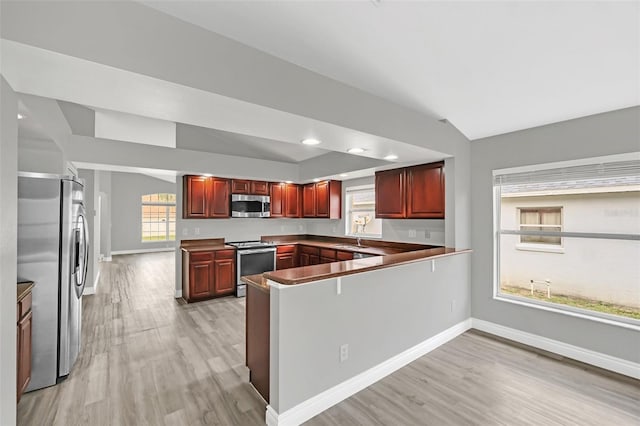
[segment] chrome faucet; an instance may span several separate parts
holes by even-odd
[[[359,237],[357,237],[357,246],[360,247],[361,245],[361,238]]]

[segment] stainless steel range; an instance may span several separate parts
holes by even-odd
[[[245,241],[241,242],[230,242],[226,244],[236,247],[237,251],[237,257],[236,268],[237,272],[236,285],[236,297],[244,297],[246,294],[246,285],[240,279],[241,276],[252,275],[275,270],[276,258],[276,248],[274,244],[260,241]]]

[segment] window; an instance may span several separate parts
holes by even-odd
[[[345,233],[350,236],[365,237],[375,237],[380,238],[382,235],[382,219],[375,219],[375,189],[373,185],[368,185],[364,186],[352,187],[346,189],[346,226]]]
[[[149,194],[141,196],[141,206],[142,242],[149,242],[175,240],[176,218],[176,195],[169,193],[159,193],[155,194]]]
[[[640,326],[640,268],[637,261],[640,257],[640,160],[623,160],[625,161],[583,161],[583,165],[542,165],[516,169],[494,171],[495,217],[495,252],[496,298],[584,316]]]
[[[562,207],[548,207],[546,208],[518,208],[521,231],[528,231],[532,230],[539,231],[545,231],[543,230],[558,232],[562,231]],[[520,235],[520,243],[529,244],[561,246],[561,237],[555,236],[527,235]]]

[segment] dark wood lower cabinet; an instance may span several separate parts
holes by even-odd
[[[269,367],[270,359],[270,294],[266,291],[255,288],[251,285],[247,285],[246,304],[246,364],[250,371],[249,380],[266,401],[269,402],[269,377],[270,371]]]
[[[21,396],[29,384],[31,377],[32,347],[32,324],[31,293],[29,289],[29,293],[18,302],[17,309],[18,318],[17,325],[17,399],[19,403]]]
[[[190,252],[183,250],[183,298],[188,302],[208,299],[215,297],[230,295],[234,293],[236,284],[235,279],[235,250],[231,249],[219,250]]]

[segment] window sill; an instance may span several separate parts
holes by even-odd
[[[357,238],[376,239],[382,239],[382,236],[380,235],[368,234],[345,234],[345,237]]]
[[[527,251],[554,253],[563,254],[565,251],[564,247],[558,246],[543,245],[539,245],[523,243],[519,243],[514,247],[518,250]]]
[[[501,294],[494,295],[494,300],[524,306],[535,309],[546,311],[597,322],[638,331],[640,331],[640,320],[636,320],[631,318],[624,318],[606,314],[565,306],[560,306],[555,304],[516,296]]]

